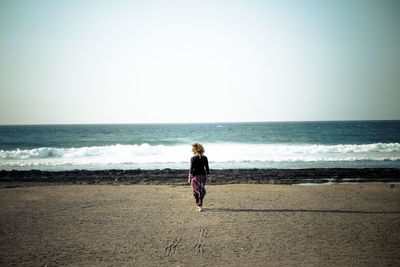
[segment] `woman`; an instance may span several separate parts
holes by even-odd
[[[198,211],[202,211],[203,199],[206,193],[205,187],[205,183],[210,181],[210,175],[208,161],[207,157],[203,155],[205,151],[203,146],[197,142],[192,145],[192,151],[194,155],[191,159],[188,181],[191,184],[198,209]]]

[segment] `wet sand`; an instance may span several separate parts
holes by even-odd
[[[211,184],[223,185],[228,184],[247,184],[251,183],[262,184],[288,184],[311,183],[324,183],[331,182],[335,183],[352,182],[400,182],[400,168],[312,168],[308,169],[223,169],[211,170],[213,178]],[[0,187],[13,187],[49,184],[142,184],[186,185],[188,170],[168,169],[143,170],[139,169],[133,170],[97,170],[47,171],[34,170],[22,171],[0,171]]]
[[[356,266],[400,266],[400,185],[365,183],[359,184],[310,186],[254,184],[208,185],[204,212],[197,212],[190,186],[147,185],[70,185],[0,188],[0,266],[58,266],[62,265],[83,266],[193,266],[275,266],[279,265]]]

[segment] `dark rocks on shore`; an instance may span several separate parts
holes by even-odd
[[[333,182],[337,183],[346,182],[400,182],[400,168],[313,168],[311,169],[234,169],[212,170],[212,177],[211,184],[259,183],[262,184],[288,184]],[[24,186],[46,184],[158,184],[181,185],[187,185],[188,170],[166,169],[147,170],[135,169],[133,170],[100,170],[94,171],[84,170],[62,171],[42,171],[38,170],[20,171],[0,171],[0,187],[7,187]]]

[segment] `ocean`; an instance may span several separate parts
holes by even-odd
[[[400,121],[330,121],[328,122],[270,122],[248,123],[201,123],[179,124],[114,124],[92,125],[34,125],[0,126],[0,170],[69,170],[80,169],[93,170],[116,169],[188,169],[192,143],[199,142],[204,145],[211,169],[254,168],[362,168],[366,167],[383,168],[400,168]]]

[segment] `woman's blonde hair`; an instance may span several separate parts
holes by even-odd
[[[200,157],[203,156],[203,155],[205,151],[203,145],[202,145],[199,143],[194,143],[192,146],[192,152],[196,155]]]

